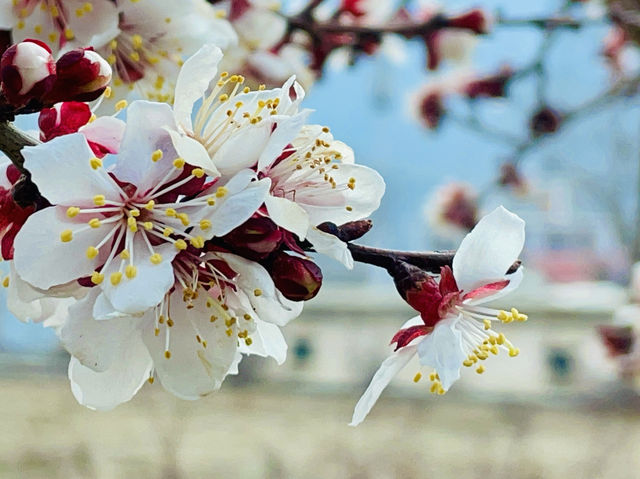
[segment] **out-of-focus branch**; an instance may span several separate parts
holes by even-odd
[[[11,122],[0,122],[0,151],[4,152],[12,163],[16,166],[20,172],[28,176],[29,175],[28,171],[24,168],[24,158],[21,151],[25,146],[34,146],[40,142],[17,129]]]

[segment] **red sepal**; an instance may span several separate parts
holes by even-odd
[[[394,336],[391,341],[390,344],[396,343],[395,351],[407,345],[412,341],[417,338],[429,334],[433,329],[433,327],[419,325],[399,330]]]

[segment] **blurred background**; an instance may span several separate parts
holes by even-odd
[[[329,66],[305,99],[314,122],[329,125],[335,137],[355,148],[357,161],[379,170],[388,185],[382,205],[373,217],[374,229],[361,241],[372,246],[402,249],[454,249],[467,230],[432,215],[436,204],[456,183],[471,199],[477,217],[502,204],[527,220],[527,240],[522,258],[526,267],[525,282],[501,307],[515,306],[530,316],[527,323],[504,325],[502,330],[521,351],[517,358],[493,357],[482,377],[469,370],[446,396],[431,396],[427,383],[412,383],[418,364],[408,366],[392,383],[365,422],[357,428],[347,427],[353,407],[388,351],[387,344],[395,332],[413,313],[400,299],[386,273],[358,264],[354,273],[324,261],[325,283],[319,296],[308,304],[301,318],[284,329],[290,352],[286,365],[248,357],[219,393],[194,403],[177,400],[156,385],[147,385],[131,402],[105,414],[87,410],[75,403],[66,378],[67,357],[52,332],[37,325],[25,325],[4,313],[0,321],[0,478],[115,478],[119,477],[186,478],[240,477],[245,478],[481,478],[640,478],[640,401],[633,368],[626,362],[621,375],[621,357],[601,335],[599,327],[619,318],[619,310],[634,300],[632,265],[637,259],[637,215],[640,154],[640,98],[630,93],[611,95],[612,69],[601,53],[612,26],[594,2],[501,0],[449,1],[446,9],[481,7],[508,19],[532,19],[570,12],[585,21],[580,28],[548,31],[534,26],[498,26],[477,41],[470,58],[427,74],[423,43],[405,40],[397,55],[371,55],[348,67]],[[437,129],[426,129],[411,112],[417,100],[412,93],[429,84],[449,85],[462,75],[493,73],[506,64],[516,73],[504,98],[473,101],[451,96]],[[543,107],[557,114],[563,126],[547,136],[532,133],[532,117]],[[638,79],[640,60],[628,52],[626,78]],[[516,168],[519,188],[504,179],[504,165]],[[634,313],[624,326],[634,325]]]

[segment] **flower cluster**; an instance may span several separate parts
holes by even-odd
[[[40,113],[41,145],[24,148],[25,166],[46,202],[29,213],[17,232],[9,225],[14,244],[10,289],[22,315],[41,321],[51,300],[64,320],[54,322],[64,346],[72,355],[68,373],[77,401],[94,409],[110,409],[131,398],[147,382],[157,378],[167,390],[182,398],[196,399],[218,389],[227,375],[235,373],[244,354],[256,354],[284,362],[287,346],[279,329],[301,313],[303,301],[315,297],[322,283],[322,272],[306,253],[311,250],[328,255],[351,267],[354,262],[345,242],[317,227],[325,222],[340,224],[365,218],[378,208],[385,182],[374,170],[355,164],[352,149],[333,138],[327,127],[305,124],[310,111],[299,109],[305,91],[292,77],[281,88],[249,90],[242,76],[217,71],[223,54],[217,46],[206,45],[184,63],[176,82],[174,106],[139,100],[127,107],[126,126],[114,118],[95,118],[85,104],[65,103]]]

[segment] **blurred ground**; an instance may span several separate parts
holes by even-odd
[[[553,408],[528,404],[490,404],[452,397],[413,399],[385,397],[364,424],[355,429],[347,426],[357,395],[308,395],[299,391],[266,391],[257,387],[230,387],[218,394],[195,403],[177,400],[157,387],[147,387],[131,402],[109,413],[95,413],[77,405],[64,378],[37,376],[27,379],[0,379],[0,478],[8,478],[332,478],[521,478],[640,478],[640,408],[607,403]]]

